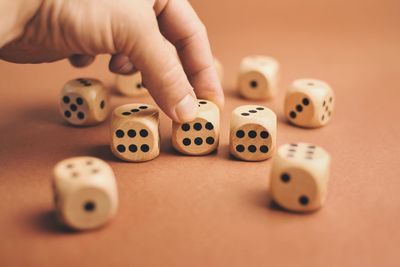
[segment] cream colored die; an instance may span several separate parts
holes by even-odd
[[[287,118],[290,122],[298,126],[305,127],[319,127],[327,124],[331,119],[334,108],[334,94],[332,89],[326,82],[313,79],[298,79],[291,84],[287,92],[285,100],[284,111]]]
[[[71,124],[79,126],[85,126],[98,124],[107,118],[109,111],[109,95],[108,91],[100,81],[96,79],[84,78],[79,78],[67,82],[64,86],[61,92],[60,107],[61,113],[65,120]]]
[[[114,173],[109,165],[105,162],[97,158],[91,157],[77,157],[66,159],[60,162],[55,166],[54,171],[53,188],[56,211],[59,219],[68,227],[80,230],[90,229],[100,227],[112,219],[116,213],[118,204],[118,196]]]
[[[214,58],[214,65],[216,69],[220,82],[224,81],[223,80],[223,76],[224,72],[223,67],[220,61],[216,58]]]
[[[137,97],[145,95],[149,94],[148,93],[148,91],[144,86],[142,82],[142,77],[140,72],[136,72],[136,73],[129,75],[116,75],[116,80],[115,82],[116,86],[116,90],[121,94],[130,97]]]
[[[198,108],[198,114],[195,120],[189,123],[184,123],[184,124],[173,122],[172,133],[172,144],[175,149],[183,154],[192,155],[203,155],[211,153],[218,148],[220,124],[220,118],[219,109],[215,104],[210,101],[198,99],[199,110]]]
[[[277,204],[286,209],[299,212],[310,211],[316,210],[322,206],[326,198],[330,166],[330,155],[321,147],[305,143],[283,144],[278,150],[276,155],[273,161],[270,180],[270,189],[273,199]]]
[[[277,128],[277,121],[276,114],[271,110],[263,106],[255,105],[245,105],[237,108],[232,112],[230,126],[230,153],[237,158],[246,161],[260,161],[265,160],[271,157],[275,149]]]
[[[245,98],[253,100],[258,100],[271,99],[276,96],[278,91],[279,69],[279,63],[274,59],[270,57],[262,56],[250,56],[244,58],[241,63],[239,77],[238,82],[238,86],[239,94]]]
[[[137,104],[129,104],[118,107],[113,111],[111,125],[111,149],[114,155],[125,161],[134,162],[141,162],[153,159],[159,155],[160,151],[159,118],[159,113],[158,109],[151,105],[135,103]]]

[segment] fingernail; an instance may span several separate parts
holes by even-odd
[[[176,105],[175,110],[177,116],[180,122],[187,122],[191,121],[196,117],[198,109],[198,104],[195,98],[189,94],[188,94]]]

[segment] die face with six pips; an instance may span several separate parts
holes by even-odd
[[[85,126],[94,125],[102,122],[107,118],[109,111],[109,94],[107,90],[101,82],[95,79],[83,78],[77,78],[66,83],[61,92],[60,106],[60,110],[63,117],[70,124],[78,126]]]
[[[172,146],[178,151],[184,154],[191,155],[203,155],[208,154],[217,149],[219,141],[219,109],[213,102],[206,100],[198,100],[199,111],[196,119],[191,122],[182,124],[180,123],[173,122],[172,131]]]
[[[146,104],[128,104],[116,108],[113,112],[111,126],[111,149],[114,155],[125,161],[138,162],[147,161],[153,159],[159,155],[160,149],[159,122],[159,112],[154,106]]]
[[[291,85],[286,95],[284,111],[287,118],[291,123],[298,126],[311,128],[316,127],[320,127],[327,124],[331,119],[334,108],[334,94],[332,88],[325,82],[313,79],[300,79],[294,81]]]
[[[257,105],[246,105],[236,108],[232,113],[230,127],[230,153],[235,157],[241,160],[250,161],[261,161],[270,158],[273,154],[275,148],[277,125],[275,112],[265,107]]]
[[[315,145],[304,143],[284,144],[279,148],[272,165],[270,180],[270,187],[272,198],[277,204],[286,209],[299,212],[316,210],[322,206],[325,201],[329,176],[330,160],[329,154],[323,149]]]

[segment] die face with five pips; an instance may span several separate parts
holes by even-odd
[[[288,210],[299,212],[312,211],[321,207],[326,199],[327,187],[329,177],[330,161],[330,156],[325,150],[318,146],[304,143],[283,144],[278,150],[274,158],[271,171],[270,182],[270,189],[273,200],[280,206]]]
[[[232,112],[230,126],[230,153],[238,159],[246,161],[261,161],[270,158],[273,154],[275,148],[277,125],[275,112],[263,106],[255,105],[245,105],[237,108]]]
[[[219,141],[219,130],[220,126],[219,117],[220,119],[219,109],[215,104],[207,100],[198,100],[198,115],[194,121],[187,123],[179,123],[173,122],[172,131],[172,144],[175,149],[183,154],[192,155],[205,155],[210,153],[217,149]]]
[[[113,112],[111,126],[111,149],[114,155],[125,161],[138,162],[147,161],[153,159],[159,155],[160,149],[159,122],[159,114],[158,109],[151,105],[145,104],[128,104],[116,108]]]
[[[109,94],[107,90],[99,80],[87,78],[79,78],[70,81],[65,84],[61,92],[60,107],[61,114],[68,123],[78,126],[86,126],[98,124],[107,118],[109,111]]]
[[[92,157],[77,157],[66,159],[58,163],[54,169],[53,189],[56,211],[59,219],[62,223],[71,228],[81,230],[91,229],[99,227],[105,224],[116,214],[118,203],[118,196],[114,173],[109,165],[105,162],[99,159]]]
[[[136,72],[136,73],[129,75],[116,75],[116,79],[115,86],[117,91],[122,95],[130,97],[138,97],[146,95],[148,95],[148,91],[144,86],[142,82],[142,77],[140,72]]]
[[[239,94],[243,97],[248,99],[257,100],[271,99],[275,97],[278,92],[279,70],[279,63],[273,58],[265,56],[250,56],[244,58],[241,63],[240,67],[240,71],[238,81],[238,86]]]
[[[290,122],[295,125],[308,128],[319,127],[327,124],[331,119],[334,108],[334,94],[332,88],[325,82],[313,79],[300,79],[294,81],[290,86],[286,95],[284,109],[285,115]]]

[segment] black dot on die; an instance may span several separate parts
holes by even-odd
[[[199,123],[195,123],[193,126],[194,129],[198,131],[200,131],[202,129],[202,125]]]
[[[215,141],[213,137],[207,137],[206,139],[206,143],[210,145],[214,144]]]
[[[68,96],[64,96],[62,100],[65,104],[68,104],[70,102],[70,98]]]
[[[117,151],[120,151],[118,152],[122,153],[126,151],[126,149],[124,145],[118,145],[117,147]]]
[[[181,128],[183,131],[189,131],[190,129],[190,125],[186,123],[182,125]]]
[[[213,124],[211,122],[207,122],[205,125],[205,128],[208,130],[213,130],[214,128]]]
[[[103,109],[104,109],[105,105],[105,101],[103,99],[100,103],[100,108]]]
[[[147,144],[143,144],[142,146],[141,144],[141,151],[144,152],[148,152],[150,148],[149,147]]]
[[[257,113],[257,110],[249,110],[249,113]]]
[[[325,118],[324,114],[323,116],[322,114],[321,120],[323,121]]]
[[[71,111],[73,111],[73,112],[77,110],[77,106],[75,104],[71,104],[70,107]]]
[[[289,113],[289,116],[293,119],[297,118],[296,117],[296,112],[292,111]]]
[[[134,138],[136,135],[136,131],[132,129],[130,129],[130,131],[129,129],[127,133],[130,138]]]
[[[138,109],[132,109],[131,112],[135,113],[141,111]]]
[[[258,107],[255,109],[260,110],[264,110],[264,108],[262,107]]]
[[[266,139],[269,137],[269,133],[266,131],[262,131],[260,134],[261,138]]]
[[[287,183],[289,182],[291,178],[289,174],[287,173],[283,173],[280,177],[282,182]]]
[[[302,112],[303,111],[303,107],[301,105],[297,105],[296,108],[296,109],[298,112]]]
[[[115,133],[116,137],[120,138],[124,137],[124,131],[120,129],[118,129]]]
[[[303,98],[302,101],[303,105],[307,106],[308,104],[309,106],[309,99],[307,98]]]
[[[140,130],[140,136],[143,137],[147,137],[148,135],[148,131],[144,129]]]
[[[81,97],[79,97],[76,99],[76,103],[79,105],[82,105],[84,101],[83,100]]]
[[[323,107],[325,107],[326,103],[325,99],[323,102]]]
[[[236,151],[241,153],[241,151],[242,153],[245,149],[243,145],[237,145],[236,147]]]
[[[330,104],[333,100],[333,98],[331,96],[329,99]]]
[[[132,144],[131,145],[130,144],[128,148],[129,150],[129,151],[133,153],[137,152],[138,149],[136,145]]]
[[[202,145],[203,141],[202,138],[198,137],[194,139],[194,143],[197,145]]]
[[[249,116],[251,114],[247,113],[241,113],[242,116]]]
[[[184,144],[182,145],[189,146],[191,144],[191,140],[188,138],[184,138],[182,142]]]
[[[136,86],[137,89],[141,89],[142,88],[142,84],[141,83],[137,83]]]
[[[149,107],[147,106],[140,106],[139,109],[147,109]]]
[[[93,212],[96,208],[96,207],[95,203],[91,201],[86,201],[88,202],[85,202],[83,207],[86,212]]]
[[[70,118],[71,116],[71,112],[69,111],[65,111],[64,114],[65,117]]]
[[[299,203],[304,206],[308,205],[309,201],[309,198],[308,197],[303,195],[304,196],[300,196],[299,199]]]
[[[250,87],[255,88],[257,88],[258,84],[259,83],[255,80],[251,80],[253,81],[250,81]]]
[[[236,136],[239,138],[243,138],[245,136],[245,132],[243,130],[239,130],[236,132]]]
[[[127,116],[131,115],[131,113],[129,112],[123,112],[122,115]]]
[[[260,151],[263,153],[268,153],[269,150],[268,147],[269,146],[263,145],[260,147]]]
[[[255,138],[257,136],[257,132],[252,130],[250,132],[249,130],[248,136],[251,138]]]
[[[256,146],[252,145],[248,146],[248,151],[252,153],[255,153],[257,149]]]
[[[78,112],[77,117],[81,120],[83,120],[85,118],[85,114],[82,112]]]
[[[198,103],[203,104],[207,104],[207,102],[205,101],[201,101]]]

